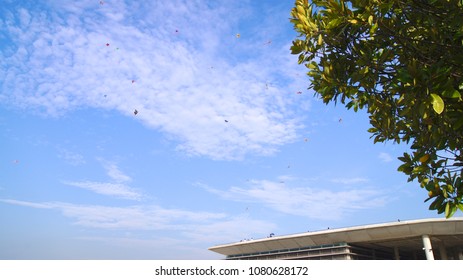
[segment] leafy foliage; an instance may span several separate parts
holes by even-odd
[[[372,126],[369,130],[375,143],[388,141],[409,143],[411,150],[398,159],[404,163],[397,169],[409,176],[409,181],[417,180],[422,188],[427,189],[431,203],[429,208],[450,217],[459,209],[463,212],[463,99],[463,0],[353,0],[349,1],[335,0],[314,0],[309,4],[307,0],[297,0],[291,12],[291,21],[299,35],[293,42],[291,49],[292,54],[299,55],[299,63],[307,66],[312,88],[326,103],[338,102],[355,111],[367,109]]]

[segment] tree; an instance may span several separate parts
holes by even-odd
[[[340,103],[355,111],[363,108],[368,112],[371,126],[369,130],[375,143],[388,141],[409,143],[411,149],[399,158],[402,162],[398,170],[408,175],[408,181],[417,180],[422,188],[426,189],[429,197],[425,201],[433,200],[428,207],[449,218],[459,209],[463,211],[463,63],[463,0],[314,0],[309,4],[307,0],[296,0],[290,19],[299,35],[293,42],[290,52],[299,56],[299,64],[306,65],[311,83],[310,88],[327,103]]]

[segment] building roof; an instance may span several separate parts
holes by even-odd
[[[386,248],[392,248],[397,247],[407,250],[415,250],[423,248],[422,235],[429,235],[433,244],[437,243],[444,244],[448,247],[453,246],[463,246],[463,217],[446,219],[442,218],[401,221],[377,224],[325,230],[280,236],[275,236],[266,238],[214,246],[209,248],[211,251],[228,256],[235,255],[249,254],[260,252],[309,247],[340,243],[343,242],[371,247]]]

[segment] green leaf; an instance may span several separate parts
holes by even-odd
[[[438,196],[431,204],[429,207],[429,210],[436,210],[440,208],[441,207],[444,200],[445,199],[441,196]]]
[[[373,15],[370,15],[368,19],[368,22],[371,26],[373,23],[373,19],[374,21]]]
[[[332,20],[328,23],[328,24],[326,28],[329,29],[331,29],[336,27],[340,24],[343,23],[344,20],[341,18],[336,18]]]
[[[447,202],[445,208],[445,214],[446,218],[449,218],[451,215],[450,202]]]
[[[456,121],[454,125],[454,129],[458,130],[459,129],[463,126],[463,117],[461,118],[460,118]]]
[[[460,92],[454,89],[451,89],[444,91],[442,94],[443,97],[450,98],[457,98],[455,99],[461,98],[461,96]]]
[[[436,113],[440,114],[443,112],[445,105],[443,100],[439,95],[435,94],[431,94],[433,108]]]
[[[314,61],[311,62],[307,64],[306,65],[307,68],[314,70],[318,70],[318,64]]]
[[[425,172],[429,169],[428,168],[427,166],[420,165],[422,166],[418,166],[413,169],[413,173],[418,174],[420,174]]]
[[[429,160],[430,156],[429,154],[425,154],[425,155],[419,158],[419,160],[421,163],[425,163]]]
[[[302,52],[303,50],[303,41],[298,39],[299,40],[296,40],[292,42],[294,44],[290,47],[291,53],[292,54],[298,54]]]
[[[317,41],[318,45],[322,45],[323,43],[323,38],[322,34],[319,34],[318,39],[318,43]]]

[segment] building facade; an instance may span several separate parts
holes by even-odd
[[[463,218],[454,218],[450,219],[428,219],[405,221],[326,230],[281,236],[273,236],[261,239],[243,241],[211,247],[210,250],[223,255],[230,260],[269,260],[276,259],[299,260],[390,260],[408,259],[417,260],[423,259],[432,260],[436,259],[443,260],[463,260]]]

